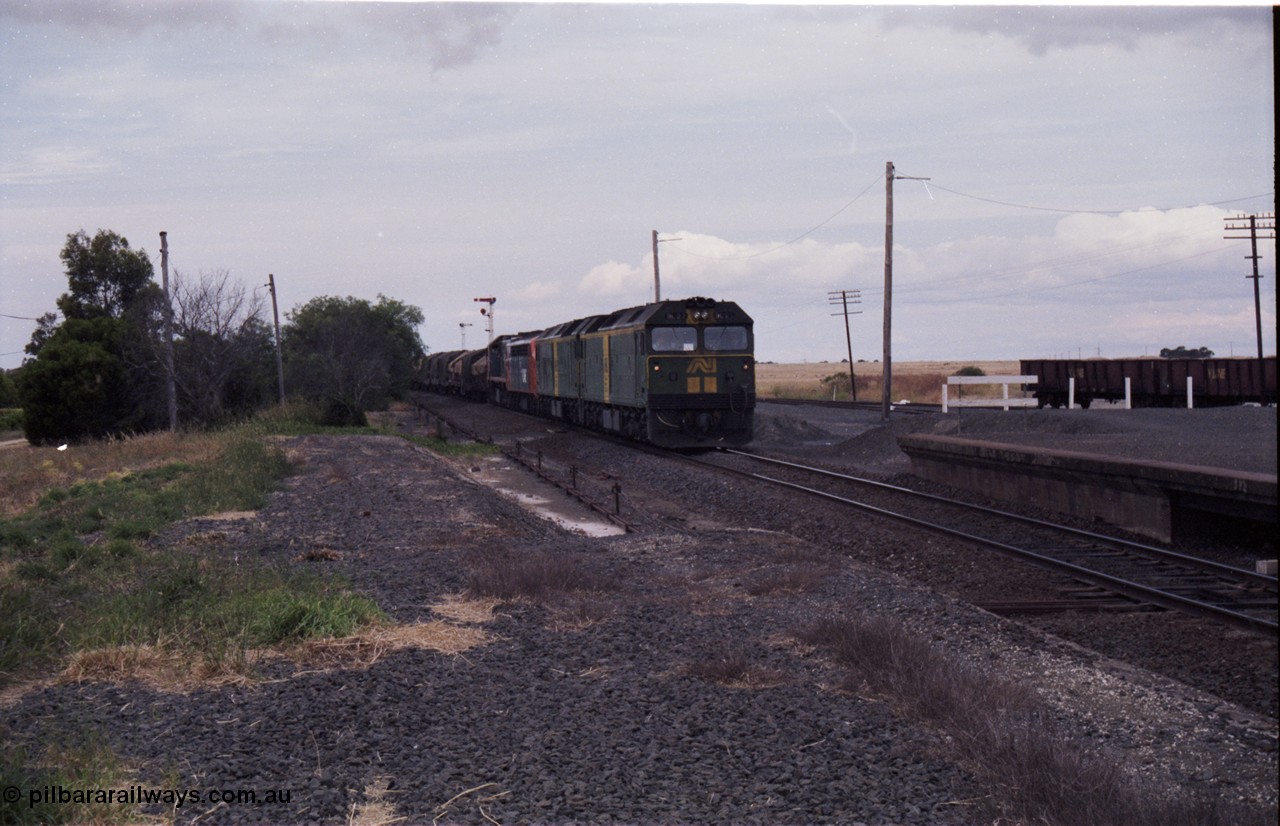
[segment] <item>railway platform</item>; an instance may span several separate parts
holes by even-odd
[[[922,478],[1007,501],[1103,521],[1164,542],[1172,542],[1183,533],[1212,525],[1251,529],[1262,535],[1274,531],[1277,519],[1277,475],[1273,472],[1154,459],[1139,447],[1126,456],[1104,440],[1092,450],[1090,438],[1072,439],[1072,449],[1031,443],[1017,434],[945,435],[918,433],[899,434],[898,445],[910,460],[912,472]],[[1214,451],[1201,449],[1198,456],[1213,461]]]

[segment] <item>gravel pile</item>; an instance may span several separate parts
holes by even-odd
[[[897,617],[935,644],[989,671],[1033,685],[1063,727],[1168,786],[1276,804],[1276,723],[1207,692],[1119,663],[1023,624],[1001,620],[906,578],[937,567],[949,581],[992,576],[981,560],[938,562],[948,549],[883,523],[845,521],[665,464],[658,459],[482,407],[467,406],[468,423],[547,451],[548,461],[577,462],[585,479],[624,480],[627,505],[671,527],[626,537],[591,539],[563,532],[470,480],[471,475],[394,438],[308,437],[286,442],[299,471],[255,518],[233,522],[196,519],[158,539],[179,551],[217,554],[341,574],[403,626],[435,622],[483,634],[484,642],[453,654],[425,647],[388,648],[366,664],[311,658],[265,660],[257,683],[171,691],[139,682],[36,685],[0,705],[0,738],[32,747],[83,742],[87,732],[109,746],[153,788],[290,790],[287,804],[184,807],[173,818],[179,823],[513,823],[738,823],[951,824],[991,821],[973,805],[984,793],[964,767],[949,762],[942,734],[898,715],[883,702],[838,690],[842,674],[791,635],[813,619],[864,611]],[[451,610],[477,570],[493,555],[555,554],[591,572],[604,591],[500,603],[491,617]],[[822,441],[821,422],[769,426]],[[736,664],[726,682],[716,676],[722,660]]]

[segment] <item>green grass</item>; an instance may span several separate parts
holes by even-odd
[[[73,455],[35,451],[12,454],[6,466],[29,489],[28,508],[12,508],[0,528],[0,685],[62,673],[66,678],[141,676],[182,683],[195,679],[250,676],[258,650],[319,637],[344,637],[385,619],[379,607],[338,578],[184,546],[161,547],[148,541],[176,521],[217,512],[259,509],[291,468],[271,436],[319,433],[377,433],[373,428],[339,429],[317,427],[307,408],[276,409],[247,423],[212,434],[147,437],[82,446]],[[0,758],[0,787],[20,789],[19,801],[0,801],[0,823],[127,823],[140,817],[134,806],[30,798],[27,793],[51,787],[108,789],[135,781],[117,757],[88,734],[59,736],[51,732],[41,739],[38,750],[7,742]]]
[[[0,824],[92,823],[123,823],[133,819],[132,807],[120,802],[73,802],[70,790],[125,789],[131,780],[113,751],[90,738],[89,744],[72,747],[49,745],[38,755],[29,754],[24,747],[6,748],[0,756],[0,789],[19,789],[20,794],[16,800],[0,799]],[[59,799],[61,790],[66,790],[65,800]]]
[[[188,653],[193,668],[202,660],[218,662],[240,657],[247,650],[317,636],[348,634],[381,616],[377,606],[339,581],[250,561],[207,554],[200,558],[188,549],[153,548],[145,541],[176,521],[208,513],[258,509],[289,470],[285,456],[266,438],[274,433],[306,430],[306,416],[276,413],[222,433],[216,461],[200,463],[177,462],[134,472],[115,472],[95,481],[81,481],[47,491],[33,508],[0,522],[0,664],[0,684],[55,669],[75,652],[114,646],[168,645]]]

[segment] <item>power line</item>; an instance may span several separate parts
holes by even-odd
[[[1136,207],[1116,210],[1080,209],[1072,209],[1015,203],[962,192],[939,185],[935,182],[933,188],[973,200],[1021,209],[1071,214],[1086,214],[1117,215],[1127,212],[1136,211]],[[1217,206],[1251,200],[1274,194],[1274,190],[1270,192],[1213,202],[1204,205]],[[1165,211],[1192,208],[1202,204],[1194,204],[1182,206],[1157,208],[1157,211]]]
[[[783,243],[762,251],[740,256],[712,256],[699,254],[677,245],[673,248],[685,254],[710,260],[727,261],[736,261],[745,260],[769,254],[798,242],[825,226],[854,204],[875,186],[881,179],[878,174],[862,191],[851,200],[826,219],[797,236]]]

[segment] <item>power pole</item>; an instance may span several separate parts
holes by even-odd
[[[651,234],[652,242],[652,252],[654,267],[654,303],[661,302],[660,291],[660,282],[659,265],[658,244],[662,242],[683,240],[680,238],[658,239],[658,230],[652,230]]]
[[[889,420],[891,408],[891,327],[893,216],[893,180],[898,179],[927,181],[931,178],[896,176],[894,163],[890,161],[886,163],[886,215],[884,303],[883,315],[882,420]]]
[[[1258,237],[1265,239],[1275,239],[1275,213],[1263,213],[1261,214],[1240,215],[1226,219],[1225,229],[1228,234],[1223,238],[1238,240],[1247,237],[1251,240],[1251,255],[1245,257],[1252,260],[1253,275],[1245,277],[1252,279],[1255,302],[1255,321],[1258,359],[1264,357],[1260,305],[1260,294],[1258,262],[1260,257],[1257,248]],[[1248,235],[1237,234],[1247,230]]]
[[[277,294],[273,274],[269,274],[268,288],[272,299],[275,340],[275,354],[277,370],[279,402],[282,406],[286,399],[282,359],[280,328],[279,323]]]
[[[173,333],[173,314],[169,283],[167,231],[160,231],[161,251],[162,285],[165,301],[165,360],[169,429],[176,432],[177,427],[176,382],[174,368]]]
[[[856,389],[856,382],[851,345],[851,338],[849,322],[849,303],[860,304],[861,299],[859,290],[828,291],[829,305],[839,305],[843,308],[841,313],[835,313],[831,315],[839,315],[843,314],[845,327],[852,401],[857,402]],[[861,310],[853,312],[860,315]]]
[[[473,299],[474,302],[487,303],[488,308],[481,308],[481,314],[487,317],[487,327],[488,339],[491,344],[494,337],[494,305],[496,302],[496,297],[488,296],[490,297],[478,297]]]
[[[459,325],[461,333],[461,349],[466,350],[465,346],[466,328],[474,325],[468,322],[460,322]]]

